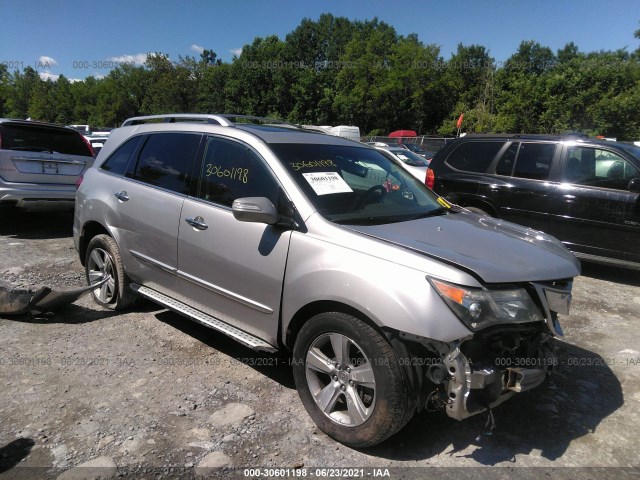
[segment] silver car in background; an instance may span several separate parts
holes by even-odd
[[[79,132],[70,128],[48,123],[22,120],[0,119],[0,207],[12,206],[23,207],[60,206],[73,208],[75,200],[75,184],[80,175],[94,163],[93,152],[90,145]]]
[[[402,147],[397,147],[389,146],[387,147],[378,147],[379,150],[386,154],[390,155],[395,159],[400,162],[402,166],[420,181],[424,182],[426,177],[426,173],[429,165],[429,161],[420,155]]]
[[[74,241],[97,303],[116,310],[132,307],[142,296],[261,351],[289,351],[300,399],[317,425],[330,436],[354,448],[375,445],[400,430],[418,410],[441,410],[458,421],[494,407],[516,393],[541,385],[556,364],[551,338],[562,333],[558,315],[568,313],[573,278],[581,273],[578,261],[560,242],[540,232],[469,213],[436,196],[420,181],[376,149],[345,139],[311,132],[250,117],[184,114],[131,118],[112,133],[93,166],[82,177],[76,199]]]

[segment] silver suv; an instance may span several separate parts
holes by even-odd
[[[94,163],[93,151],[90,145],[79,132],[70,128],[48,123],[20,120],[0,119],[0,206],[37,207],[45,205],[63,205],[73,209],[75,198],[75,184],[80,175]]]
[[[375,445],[401,429],[417,411],[439,409],[460,420],[498,405],[511,395],[541,385],[556,363],[549,338],[562,334],[557,314],[568,314],[573,276],[580,275],[579,261],[558,241],[540,232],[465,211],[437,196],[400,166],[372,147],[341,138],[237,116],[187,114],[132,118],[115,130],[78,187],[73,235],[89,284],[108,279],[93,291],[96,302],[108,308],[125,309],[141,296],[223,333],[256,350],[289,352],[300,397],[309,414],[325,433],[352,447]]]

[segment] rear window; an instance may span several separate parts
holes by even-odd
[[[486,171],[498,152],[504,144],[504,141],[471,141],[464,142],[455,149],[448,157],[446,163],[452,167],[458,170],[481,173],[487,172]]]
[[[74,130],[68,129],[30,125],[16,125],[4,124],[0,126],[0,148],[8,150],[23,151],[31,151],[57,153],[72,155],[88,156],[92,156],[92,153],[80,134]]]

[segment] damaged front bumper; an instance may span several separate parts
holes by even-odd
[[[527,391],[540,385],[548,378],[557,362],[549,347],[543,347],[536,358],[530,358],[517,361],[508,357],[497,358],[490,364],[474,364],[457,347],[443,358],[443,365],[448,373],[448,382],[446,382],[446,401],[443,401],[447,415],[458,420],[462,420],[476,414],[497,406],[508,399],[516,393]]]
[[[0,314],[15,315],[19,315],[32,312],[46,313],[72,303],[79,299],[83,295],[94,289],[98,288],[109,279],[105,278],[91,285],[68,290],[57,291],[45,286],[36,288],[17,288],[8,286],[0,285]]]

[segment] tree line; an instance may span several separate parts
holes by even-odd
[[[149,54],[144,65],[122,64],[111,70],[105,77],[73,82],[61,75],[57,80],[44,79],[31,67],[12,72],[0,64],[0,117],[35,119],[63,124],[78,123],[113,127],[132,116],[179,112],[234,113],[273,117],[301,124],[332,125],[345,124],[356,125],[367,135],[385,135],[395,129],[412,129],[422,134],[453,135],[459,114],[465,113],[463,132],[554,133],[575,131],[627,140],[640,140],[640,49],[582,53],[572,42],[556,52],[534,41],[524,41],[505,62],[497,62],[483,45],[459,45],[449,59],[444,59],[438,46],[421,42],[415,34],[400,36],[392,26],[377,19],[358,22],[324,13],[318,20],[304,19],[283,41],[276,36],[258,37],[230,62],[222,62],[213,50],[204,50],[199,58],[187,56],[174,61],[162,53]],[[632,35],[640,39],[640,29]]]

